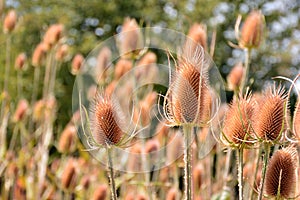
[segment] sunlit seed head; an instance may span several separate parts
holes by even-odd
[[[24,68],[26,60],[27,60],[27,57],[25,53],[20,53],[17,57],[15,61],[15,68],[18,70],[20,70]]]
[[[29,105],[26,99],[21,99],[18,103],[16,110],[13,117],[13,121],[15,122],[19,122],[24,119],[25,115],[26,117],[26,112],[28,111],[29,107]]]
[[[195,44],[193,45],[201,45],[205,51],[206,49],[207,51],[207,33],[206,26],[202,24],[194,23],[190,28],[187,36],[188,36],[189,39],[193,39],[192,40]],[[191,43],[193,42],[187,42],[186,46],[187,45],[189,45],[190,46],[194,44]],[[193,48],[195,48],[194,46]]]
[[[3,29],[4,33],[11,33],[15,28],[17,21],[17,14],[15,10],[10,10],[5,17],[3,25]]]
[[[77,137],[76,133],[77,131],[75,126],[73,125],[67,125],[67,126],[63,131],[59,139],[58,146],[58,148],[59,152],[64,153],[70,152],[74,151],[75,145],[75,144]]]
[[[55,58],[56,60],[61,62],[64,61],[68,54],[69,50],[69,46],[66,44],[62,44],[64,45],[60,45],[57,50],[55,56]]]
[[[69,189],[75,186],[76,172],[75,165],[75,161],[73,159],[69,159],[63,172],[61,179],[61,183],[63,188],[65,189]]]
[[[81,68],[83,64],[84,60],[84,57],[80,54],[76,54],[73,59],[72,62],[71,68],[71,72],[73,75],[77,75],[82,70]]]
[[[32,65],[36,67],[39,67],[44,64],[46,56],[47,50],[47,48],[45,44],[43,43],[39,43],[41,44],[38,44],[33,53],[32,58]]]
[[[228,88],[232,90],[236,90],[239,87],[242,80],[243,75],[244,71],[244,68],[241,62],[240,62],[236,64],[230,72],[227,77],[228,87]]]
[[[114,75],[115,80],[118,80],[119,79],[125,74],[132,69],[132,61],[125,59],[120,59],[116,64],[114,73],[115,77]]]
[[[94,192],[92,198],[92,200],[106,200],[108,192],[108,188],[107,186],[103,184],[103,185],[98,186]]]

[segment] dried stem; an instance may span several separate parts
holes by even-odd
[[[270,144],[266,143],[264,147],[265,147],[265,152],[263,166],[262,172],[262,176],[261,178],[259,191],[258,200],[262,200],[263,194],[264,185],[266,172],[268,161],[269,156],[270,152]]]
[[[258,151],[256,158],[256,166],[255,170],[253,183],[253,187],[257,184],[256,181],[257,174],[258,172],[260,159],[262,152],[262,148],[259,148]],[[254,193],[253,188],[250,192],[250,199],[253,199],[253,195]]]
[[[241,148],[237,150],[237,154],[238,166],[238,177],[239,193],[239,200],[243,200],[243,147],[241,147]]]
[[[185,180],[185,200],[191,200],[192,198],[192,150],[191,143],[193,128],[191,125],[185,125],[183,126],[184,140],[184,154],[185,172],[184,176]]]
[[[114,173],[112,157],[112,151],[111,147],[107,146],[106,150],[107,152],[108,163],[109,171],[109,175],[111,190],[111,194],[112,196],[111,195],[112,200],[117,200],[116,188],[115,186]]]
[[[245,70],[243,74],[240,90],[241,94],[243,94],[248,81],[249,70],[250,66],[251,53],[251,49],[246,48],[245,51]]]

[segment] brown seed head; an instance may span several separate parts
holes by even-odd
[[[18,104],[16,110],[14,114],[13,119],[14,122],[18,122],[24,119],[24,118],[29,107],[29,105],[26,99],[21,99]]]
[[[167,193],[166,200],[174,200],[178,199],[179,193],[176,188],[173,188],[169,189]]]
[[[251,100],[249,95],[244,96],[246,97],[241,98],[238,100],[234,100],[231,104],[229,109],[226,114],[223,125],[223,130],[224,134],[229,141],[236,145],[240,145],[246,141],[247,140],[249,140],[249,137],[252,131],[252,123],[254,119],[254,104]]]
[[[208,84],[207,69],[203,60],[199,60],[198,64],[194,61],[190,62],[187,60],[182,60],[175,75],[174,81],[170,87],[169,92],[167,108],[168,115],[172,119],[167,121],[174,121],[176,125],[185,123],[202,124],[206,124],[210,117],[211,107],[212,100]]]
[[[285,105],[287,102],[287,97],[284,89],[280,87],[276,90],[275,85],[272,89],[270,86],[264,95],[264,100],[261,105],[258,105],[258,111],[256,118],[254,126],[255,133],[262,139],[266,141],[273,141],[281,138],[278,138],[283,131],[285,127]]]
[[[158,140],[156,139],[151,139],[147,141],[146,144],[145,149],[145,153],[150,153],[158,151],[160,147],[160,144]]]
[[[298,160],[297,158],[298,154],[296,149],[292,147],[289,147],[284,149],[278,150],[272,157],[268,166],[266,174],[265,190],[266,194],[272,197],[277,196],[279,187],[280,188],[279,193],[280,197],[287,199],[293,197],[294,197],[295,185],[296,181],[296,171],[298,164]]]
[[[194,41],[192,42],[187,42],[189,48],[196,48],[194,47],[193,47],[192,43],[194,43],[194,45],[198,44],[202,46],[204,49],[205,51],[207,48],[207,33],[206,26],[202,24],[194,23],[190,28],[188,34],[189,39],[191,39]]]
[[[136,143],[130,148],[130,152],[128,161],[127,166],[127,170],[131,172],[136,172],[141,170],[142,168],[142,164],[141,155],[140,155],[142,152],[142,147],[140,143]]]
[[[81,68],[82,65],[84,61],[84,57],[80,54],[76,54],[73,59],[72,61],[72,65],[71,72],[73,75],[77,75],[80,72]]]
[[[241,83],[244,72],[244,68],[242,63],[240,62],[236,64],[230,72],[227,77],[228,86],[230,90],[237,90],[235,89],[239,88],[240,84]]]
[[[17,180],[15,186],[14,184],[13,195],[13,199],[24,200],[26,200],[26,183],[24,179],[24,178],[19,177]]]
[[[43,43],[39,43],[41,44],[38,44],[33,53],[32,58],[32,65],[36,67],[38,67],[42,65],[44,64],[42,63],[44,63],[47,51],[47,48],[45,44]]]
[[[4,20],[3,29],[4,33],[11,33],[14,29],[16,25],[17,19],[17,14],[15,10],[10,10],[6,16]]]
[[[54,24],[50,26],[46,32],[43,39],[44,43],[46,44],[48,48],[51,48],[62,38],[64,26],[61,24]]]
[[[17,57],[15,61],[15,68],[18,70],[24,69],[23,68],[27,59],[27,57],[25,53],[20,53]]]
[[[74,187],[75,185],[76,174],[75,165],[75,161],[71,159],[67,162],[67,163],[62,175],[61,180],[62,187],[65,189],[70,189]]]
[[[102,145],[111,144],[116,145],[121,139],[123,135],[123,131],[122,130],[124,121],[123,116],[119,107],[112,97],[108,97],[105,93],[105,95],[97,94],[91,108],[90,114],[91,118],[90,119],[92,136],[97,143]]]
[[[120,48],[121,54],[123,58],[130,58],[134,57],[138,55],[142,47],[142,35],[139,29],[139,27],[135,19],[125,18],[122,29],[121,36],[121,43]]]
[[[56,60],[61,62],[64,61],[64,60],[67,56],[68,55],[69,47],[67,44],[62,44],[64,45],[60,45],[57,50],[55,56],[55,58]]]
[[[196,191],[200,190],[201,186],[202,186],[203,169],[202,165],[200,163],[196,165],[193,170],[193,181],[194,187]]]
[[[155,64],[157,61],[157,57],[155,53],[151,52],[147,52],[139,61],[137,65],[137,66],[141,66],[146,65]]]
[[[132,61],[124,59],[120,59],[116,64],[115,69],[115,79],[117,80],[119,79],[125,74],[132,69]]]
[[[296,106],[294,113],[293,125],[294,133],[298,140],[299,138],[300,140],[300,97],[297,98],[299,98],[297,103]]]
[[[261,12],[262,11],[259,11],[253,10],[246,19],[241,31],[241,37],[239,42],[241,47],[248,48],[257,48],[260,44],[262,40],[264,25],[264,17]]]
[[[103,184],[104,185],[100,185],[95,191],[92,198],[94,200],[105,200],[107,196],[107,190],[108,190],[107,186]]]
[[[67,125],[67,126],[63,131],[60,137],[58,147],[59,152],[64,153],[70,152],[74,151],[76,139],[77,139],[76,131],[76,127],[73,125]]]
[[[98,82],[106,78],[107,74],[105,73],[107,72],[106,70],[109,66],[112,54],[111,50],[107,47],[103,47],[100,51],[97,57],[97,64],[95,70],[96,79]]]
[[[89,175],[86,175],[82,177],[80,183],[80,185],[84,188],[82,189],[88,190],[88,189],[90,185],[91,179]]]

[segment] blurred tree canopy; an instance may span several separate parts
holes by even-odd
[[[266,19],[266,27],[264,44],[258,50],[254,51],[251,63],[250,76],[253,83],[253,89],[260,89],[275,76],[280,75],[293,78],[299,73],[300,53],[300,29],[299,25],[300,9],[300,0],[275,0],[271,1],[255,0],[236,1],[228,0],[221,1],[217,0],[147,0],[143,1],[129,0],[63,0],[31,0],[7,0],[1,15],[2,19],[7,11],[12,8],[17,10],[19,17],[19,21],[16,29],[13,34],[12,59],[20,52],[26,52],[30,61],[33,50],[40,41],[48,26],[54,23],[61,23],[65,25],[67,41],[71,48],[71,55],[80,52],[86,55],[100,42],[120,31],[124,18],[128,16],[134,18],[144,26],[158,26],[186,32],[191,25],[196,22],[205,23],[207,26],[209,42],[214,29],[217,33],[215,54],[213,59],[220,70],[224,79],[236,62],[242,61],[244,55],[242,50],[232,48],[228,45],[228,41],[236,43],[234,28],[237,16],[241,14],[244,18],[253,9],[261,9]],[[62,127],[71,118],[71,98],[74,78],[69,72],[70,62],[66,62],[62,67],[58,75],[58,81],[56,85],[56,96],[59,103],[58,121]],[[33,69],[31,64],[25,74],[25,93],[29,99],[32,85]],[[0,56],[1,66],[4,66],[5,53],[5,37],[2,33],[0,40],[2,48]],[[12,69],[10,87],[14,88],[16,81],[16,73]],[[0,67],[1,81],[3,78],[4,67]],[[13,67],[13,59],[11,63]]]

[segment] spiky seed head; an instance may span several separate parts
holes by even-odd
[[[231,104],[226,114],[223,125],[223,132],[227,139],[235,145],[240,145],[243,143],[247,144],[247,141],[251,138],[249,138],[252,133],[252,126],[254,114],[254,104],[252,100],[251,102],[251,95],[245,95],[245,97],[241,97],[240,99],[235,99]]]
[[[296,106],[294,113],[293,125],[294,133],[298,140],[299,138],[300,140],[300,97],[297,98],[299,98],[297,103]]]
[[[153,64],[157,62],[157,57],[155,53],[151,52],[147,52],[139,61],[137,65],[137,66],[141,66]]]
[[[10,10],[7,14],[4,20],[3,27],[3,29],[4,33],[11,33],[15,28],[17,21],[17,14],[15,10]]]
[[[261,12],[262,11],[254,10],[248,15],[243,26],[241,31],[241,35],[239,43],[241,47],[246,48],[257,48],[260,44],[262,40],[264,28],[264,17]]]
[[[295,185],[296,181],[296,175],[297,171],[296,170],[298,166],[298,160],[297,158],[298,154],[296,148],[292,147],[288,147],[277,151],[275,153],[270,160],[267,170],[266,174],[265,187],[265,193],[270,196],[274,197],[278,195],[282,198],[282,197],[286,199],[294,197]]]
[[[81,67],[84,61],[84,59],[83,55],[78,53],[78,54],[75,55],[72,61],[72,65],[71,72],[73,75],[77,75],[81,70]]]
[[[91,133],[96,143],[100,145],[104,145],[108,144],[111,145],[115,145],[119,143],[123,135],[124,125],[123,126],[124,120],[123,115],[120,108],[117,103],[111,95],[110,97],[107,95],[98,93],[95,98],[91,106],[90,113],[90,121]]]
[[[209,120],[211,113],[212,98],[209,87],[208,83],[207,72],[207,67],[200,58],[199,63],[192,61],[191,62],[187,59],[182,59],[175,74],[174,81],[170,87],[169,91],[170,95],[168,98],[168,103],[167,107],[168,115],[172,118],[174,122],[178,125],[186,123],[201,124],[205,124]]]
[[[227,77],[228,87],[231,90],[237,90],[235,89],[239,88],[244,72],[244,68],[242,63],[240,62],[236,64],[230,72]]]
[[[103,185],[98,186],[98,187],[94,192],[92,199],[95,200],[105,200],[107,196],[108,191],[106,190],[108,190],[107,186],[103,184]]]
[[[264,94],[264,100],[258,107],[257,111],[258,111],[255,122],[254,127],[255,132],[259,137],[265,141],[273,141],[281,138],[278,138],[283,131],[285,127],[285,106],[287,102],[287,96],[284,88],[280,87],[277,88],[274,86],[268,88]]]

